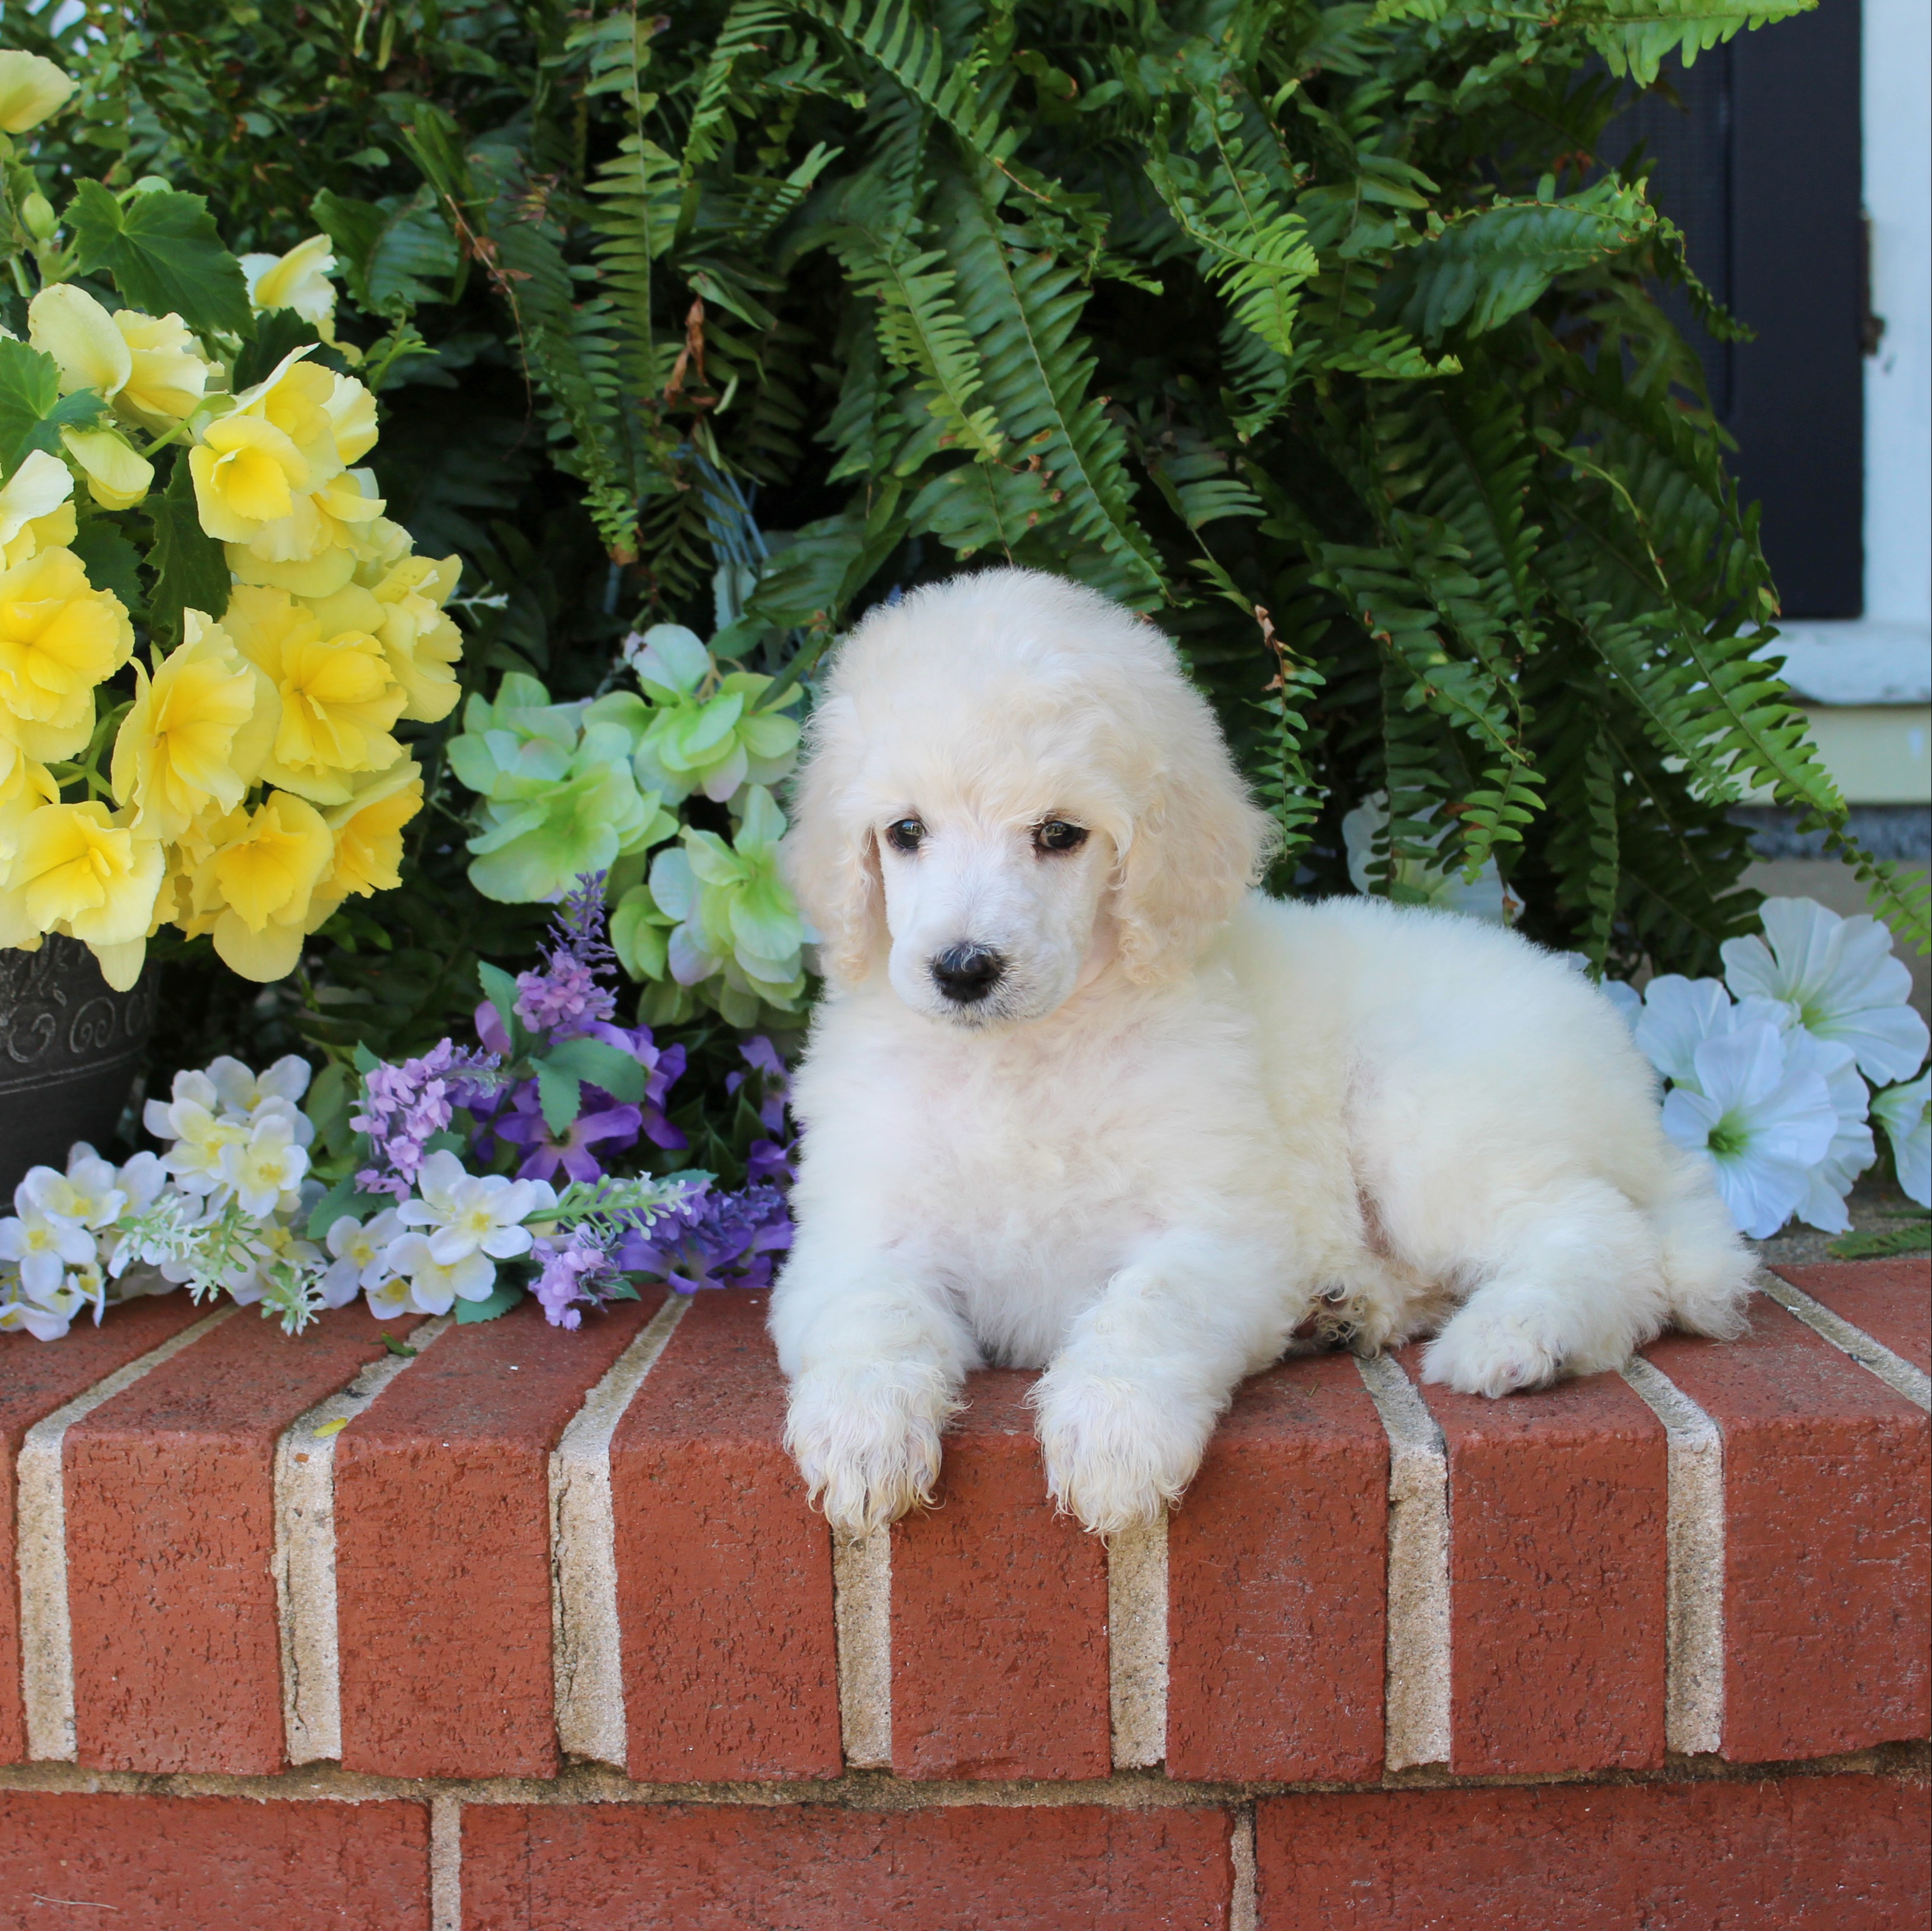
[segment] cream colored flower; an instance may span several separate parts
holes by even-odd
[[[42,57],[16,49],[0,50],[0,130],[13,135],[26,132],[61,109],[73,93],[76,83],[58,66]]]
[[[277,308],[290,308],[314,325],[325,341],[332,342],[336,292],[328,277],[335,264],[329,237],[317,234],[282,255],[249,254],[240,258],[253,304],[258,312]]]
[[[284,592],[238,586],[231,600],[226,625],[241,649],[275,687],[281,705],[274,747],[262,769],[266,779],[320,804],[345,804],[353,793],[353,774],[386,770],[402,757],[401,748],[388,733],[400,714],[406,695],[389,671],[380,642],[368,633],[351,628],[326,637],[312,611],[293,604]]]
[[[136,700],[120,726],[112,757],[112,781],[118,801],[135,808],[134,826],[144,835],[170,841],[179,839],[211,808],[224,813],[239,805],[272,748],[279,713],[279,699],[266,675],[242,656],[230,634],[201,612],[184,613],[183,643],[158,664],[152,680],[136,660]]]
[[[153,484],[154,466],[137,453],[119,433],[112,429],[63,429],[61,438],[70,457],[86,478],[90,495],[98,506],[108,510],[126,509],[144,499]]]
[[[94,725],[94,687],[118,670],[132,653],[133,634],[125,609],[112,593],[91,587],[79,558],[66,549],[46,550],[0,574],[0,730],[29,757],[46,763],[75,754],[84,747]]]
[[[116,400],[120,406],[151,427],[167,427],[190,416],[205,399],[212,367],[179,315],[171,313],[160,318],[130,310],[118,310],[111,318],[129,349],[130,372]]]
[[[133,370],[132,351],[107,310],[92,295],[75,285],[62,283],[49,285],[34,297],[28,308],[30,346],[51,357],[58,367],[62,394],[90,388],[111,403],[128,383]]]
[[[290,516],[298,496],[310,484],[310,468],[294,442],[282,430],[258,415],[233,414],[209,424],[188,455],[202,527],[208,534],[224,542],[247,544],[267,525]]]
[[[194,872],[193,889],[196,911],[208,919],[218,955],[242,976],[262,982],[284,977],[298,960],[314,891],[332,862],[334,845],[328,828],[312,804],[277,790],[250,815],[236,814],[224,825],[225,841]]]
[[[70,541],[76,529],[70,505],[74,480],[65,463],[43,450],[29,451],[0,490],[0,556],[8,566],[28,560],[43,544],[43,531],[49,532],[47,521],[66,508],[66,538]]]

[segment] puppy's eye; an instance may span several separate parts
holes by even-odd
[[[1089,835],[1086,829],[1063,820],[1051,819],[1034,828],[1033,841],[1036,850],[1042,853],[1061,853],[1077,850],[1086,841]]]
[[[887,828],[886,836],[889,843],[898,851],[909,853],[916,852],[926,835],[926,828],[917,817],[908,817],[896,822]]]

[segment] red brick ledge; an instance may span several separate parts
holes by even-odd
[[[0,1558],[20,1586],[0,1594],[0,1765],[12,1801],[188,1795],[183,1777],[292,1792],[305,1763],[420,1822],[450,1870],[469,1803],[574,1802],[584,1780],[712,1861],[761,1869],[760,1852],[687,1812],[705,1801],[795,1813],[802,1845],[821,1804],[878,1813],[1012,1804],[1198,1808],[1227,1839],[1232,1909],[1300,1827],[1274,1803],[1423,1804],[1438,1831],[1478,1831],[1480,1816],[1448,1797],[1500,1777],[1679,1791],[1690,1771],[1832,1759],[1928,1734],[1928,1489],[1932,1270],[1900,1262],[1793,1271],[1732,1347],[1672,1337],[1629,1371],[1492,1405],[1418,1387],[1413,1359],[1296,1360],[1244,1387],[1184,1506],[1164,1528],[1102,1546],[1047,1508],[1018,1374],[979,1376],[948,1457],[945,1507],[836,1551],[777,1445],[784,1396],[754,1295],[663,1297],[566,1336],[524,1311],[482,1327],[418,1325],[412,1360],[388,1354],[366,1314],[346,1310],[291,1344],[250,1316],[207,1317],[177,1297],[138,1303],[58,1345],[0,1339]],[[1786,1871],[1764,1797],[1714,1799],[1711,1831],[1759,1832],[1766,1901]],[[1066,1870],[1139,1867],[1133,1829],[1065,1823]],[[563,1861],[637,1862],[608,1816]],[[938,1857],[943,1847],[861,1833],[866,1859]],[[1667,1839],[1677,1797],[1634,1803]],[[550,1852],[519,1837],[520,1868],[550,1870]],[[1852,1823],[1893,1797],[1844,1795]],[[1884,1881],[1900,1897],[1919,1881],[1910,1858]],[[380,1857],[414,1858],[410,1823]],[[1844,1762],[1836,1790],[1882,1767]],[[982,1852],[947,1837],[962,1873]],[[344,1839],[330,1857],[381,1859]]]

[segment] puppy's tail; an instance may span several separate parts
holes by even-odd
[[[1665,1281],[1666,1306],[1673,1324],[1682,1330],[1724,1339],[1736,1339],[1746,1326],[1745,1306],[1757,1267],[1757,1258],[1738,1234],[1707,1172],[1691,1156],[1679,1153],[1666,1185],[1648,1207],[1658,1239],[1660,1267]]]

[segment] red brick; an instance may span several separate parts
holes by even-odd
[[[880,1814],[826,1807],[466,1807],[464,1816],[464,1931],[630,1931],[644,1924],[684,1931],[848,1931],[890,1926],[896,1931],[1215,1931],[1228,1924],[1231,1882],[1228,1817],[1213,1810],[959,1807]]]
[[[1661,1765],[1664,1753],[1667,1492],[1666,1437],[1654,1415],[1619,1377],[1604,1374],[1494,1401],[1429,1386],[1422,1391],[1446,1438],[1449,1480],[1452,1770],[1460,1774],[1548,1773]],[[1401,1357],[1411,1375],[1420,1376],[1420,1349]]]
[[[20,1609],[17,1582],[16,1459],[29,1429],[106,1376],[174,1336],[208,1312],[194,1306],[185,1291],[164,1297],[146,1297],[115,1309],[98,1327],[82,1322],[59,1342],[43,1343],[24,1333],[0,1336],[0,1763],[22,1761],[26,1753],[25,1714],[21,1697]]]
[[[1166,1768],[1172,1777],[1234,1780],[1375,1780],[1383,1767],[1388,1454],[1385,1434],[1352,1357],[1301,1358],[1246,1382],[1214,1437],[1200,1472],[1168,1527],[1169,1662]]]
[[[830,1537],[782,1446],[786,1387],[764,1325],[770,1295],[733,1291],[696,1296],[614,1437],[610,1456],[630,1775],[643,1780],[690,1781],[838,1774],[842,1765]]]
[[[576,1332],[549,1327],[533,1300],[495,1321],[453,1328],[343,1432],[336,1452],[335,1504],[344,1767],[400,1777],[554,1775],[560,1765],[554,1719],[548,1455],[584,1399],[648,1318],[651,1303],[628,1304],[590,1319]]]
[[[891,1637],[893,1769],[910,1777],[1062,1778],[1106,1776],[1111,1769],[1106,1564],[1104,1546],[1052,1507],[1026,1396],[1034,1375],[999,1369],[969,1378],[967,1408],[946,1441],[942,1506],[896,1524],[892,1531]]]
[[[428,1806],[406,1801],[337,1803],[0,1792],[0,1931],[45,1931],[52,1926],[106,1926],[120,1931],[429,1931]]]
[[[1734,1344],[1671,1336],[1646,1351],[1648,1358],[1717,1423],[1724,1440],[1726,1516],[1724,1755],[1736,1761],[1775,1761],[1822,1755],[1926,1734],[1932,1713],[1928,1666],[1932,1613],[1928,1589],[1928,1484],[1932,1457],[1927,1416],[1765,1297],[1754,1297],[1749,1333]]]
[[[1932,1374],[1932,1258],[1912,1256],[1853,1263],[1773,1270],[1790,1283],[1928,1374]]]
[[[110,1400],[68,1432],[63,1459],[79,1762],[104,1768],[267,1774],[284,1765],[279,1627],[274,1578],[274,1459],[277,1438],[296,1418],[382,1356],[382,1327],[360,1306],[327,1315],[297,1338],[244,1312]]]
[[[1927,1876],[1927,1786],[1867,1775],[1742,1782],[1499,1788],[1284,1797],[1256,1807],[1259,1931],[1892,1931],[1925,1920],[1932,1897]]]

